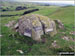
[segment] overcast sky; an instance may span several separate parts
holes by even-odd
[[[75,1],[73,0],[16,0],[19,1]]]
[[[65,4],[63,3],[68,4],[73,4],[74,6],[74,0],[1,0],[4,1],[11,1],[24,2],[39,2],[48,3],[46,2],[53,3],[60,3]]]
[[[29,2],[33,2],[31,1],[36,2],[43,2],[46,3],[44,2],[56,3],[63,3],[70,4],[74,4],[74,0],[16,0],[14,1],[24,2],[28,1]]]

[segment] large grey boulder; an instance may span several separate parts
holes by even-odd
[[[20,35],[24,35],[30,37],[34,40],[39,41],[41,41],[41,35],[46,34],[50,34],[48,35],[53,36],[57,33],[56,29],[56,25],[54,21],[49,18],[48,17],[36,14],[26,14],[28,15],[21,16],[16,25],[15,26],[16,31],[19,32]]]

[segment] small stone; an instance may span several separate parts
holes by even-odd
[[[68,41],[70,40],[68,36],[62,36],[61,38]]]
[[[3,36],[1,35],[0,35],[1,38]]]
[[[22,54],[25,53],[21,50],[15,50],[18,52]]]
[[[69,33],[72,35],[75,35],[75,31]]]
[[[6,24],[4,25],[7,27],[12,27],[15,23],[14,19],[13,21],[10,21]]]
[[[54,40],[53,44],[52,42],[52,47],[56,48],[60,48],[60,45],[59,47],[57,43],[56,42],[58,41]]]
[[[60,20],[56,19],[57,20],[54,20],[57,24],[60,29],[64,30],[64,28],[65,30],[64,25]]]
[[[56,40],[54,40],[54,43],[56,43]]]

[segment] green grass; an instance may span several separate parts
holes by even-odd
[[[66,7],[62,8],[57,12],[53,13],[55,14],[49,15],[50,18],[56,19],[60,19],[63,23],[68,24],[73,24],[74,22],[74,7],[67,7],[65,8]]]
[[[53,37],[51,37],[48,35],[43,35],[42,37],[46,38],[46,43],[42,44],[44,43],[37,43],[33,40],[32,39],[25,36],[21,36],[13,30],[5,26],[4,25],[10,21],[14,20],[18,21],[16,20],[19,19],[20,16],[14,16],[10,17],[2,17],[0,18],[1,20],[1,33],[3,36],[1,38],[1,54],[4,55],[52,55],[50,54],[55,55],[60,51],[75,51],[71,49],[70,50],[69,46],[73,46],[74,44],[74,42],[72,41],[68,41],[61,39],[61,36],[64,36],[64,34],[58,34]],[[33,12],[33,14],[40,14],[46,16],[50,17],[49,18],[54,20],[55,19],[59,19],[63,22],[66,29],[67,30],[60,30],[57,32],[65,32],[65,34],[72,37],[73,39],[74,37],[74,36],[69,34],[70,31],[73,31],[73,28],[71,28],[75,25],[73,24],[74,22],[74,7],[70,6],[72,7],[65,7],[51,6],[47,7],[49,6],[46,7],[46,6],[41,7],[41,6],[36,7],[41,9],[40,10],[36,12]],[[54,40],[56,40],[58,45],[62,48],[55,48],[51,47],[51,43],[52,44]],[[20,14],[24,11],[16,11],[14,12],[10,13],[12,12],[8,12],[6,13],[13,14]],[[18,49],[23,50],[24,54],[21,54],[15,50],[20,50]],[[17,36],[12,36],[11,34],[15,34]],[[5,13],[4,11],[3,13]]]
[[[18,11],[10,11],[0,12],[1,15],[21,15],[26,11],[34,9],[32,8],[28,8],[30,9],[26,9]]]
[[[40,10],[36,12],[33,12],[33,14],[40,14],[46,16],[53,13],[54,12],[60,8],[61,7],[55,6],[46,6],[48,7],[44,6],[42,7],[41,5],[40,8],[41,6]]]

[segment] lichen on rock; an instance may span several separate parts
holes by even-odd
[[[28,15],[21,16],[16,25],[17,27],[18,28],[15,27],[16,30],[19,30],[17,31],[21,34],[19,35],[23,35],[27,36],[32,37],[32,39],[37,41],[41,41],[41,35],[48,34],[51,36],[53,36],[57,33],[56,29],[56,25],[54,21],[49,18],[48,17],[36,14],[26,14]]]

